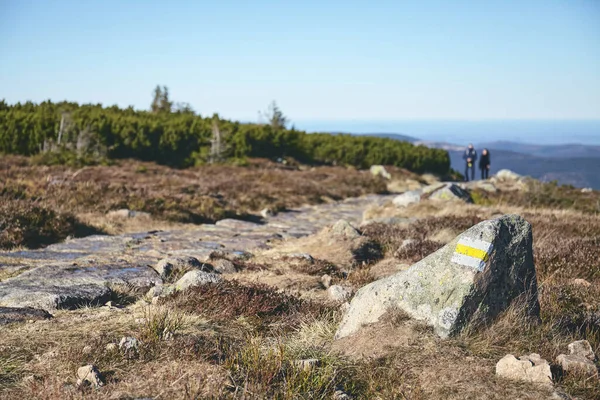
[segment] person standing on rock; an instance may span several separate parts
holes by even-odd
[[[481,172],[481,179],[484,180],[489,178],[489,173],[491,162],[490,154],[488,149],[483,149],[481,155],[481,157],[479,161],[479,168]]]
[[[465,181],[469,181],[469,169],[471,173],[471,180],[475,180],[475,163],[477,160],[477,153],[474,148],[473,144],[469,144],[468,147],[463,155],[463,160],[465,160]]]

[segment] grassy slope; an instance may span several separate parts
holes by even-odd
[[[355,243],[329,243],[318,236],[281,245],[299,251],[313,250],[322,256],[315,264],[307,265],[265,253],[237,266],[243,271],[229,277],[246,283],[227,282],[167,298],[158,307],[139,302],[122,309],[99,308],[57,313],[53,321],[14,325],[4,329],[0,341],[0,392],[7,398],[34,398],[41,393],[46,398],[129,398],[149,396],[163,398],[329,398],[340,388],[358,398],[407,399],[549,398],[548,389],[498,379],[494,374],[494,365],[505,353],[520,355],[535,352],[552,362],[571,341],[586,338],[600,354],[600,216],[578,211],[523,207],[523,198],[513,194],[488,205],[451,205],[427,202],[394,212],[399,216],[414,216],[425,219],[407,226],[393,227],[375,224],[365,229],[363,240],[378,244],[384,254],[353,261]],[[319,282],[321,274],[329,273],[336,282],[355,288],[407,266],[436,249],[473,224],[501,213],[519,213],[533,224],[535,261],[540,285],[541,324],[533,324],[522,317],[517,306],[504,314],[492,326],[482,327],[445,342],[437,339],[430,330],[398,312],[348,342],[334,342],[332,338],[341,314],[337,306],[327,301]],[[599,379],[570,375],[557,377],[557,388],[582,399],[600,399]],[[93,362],[105,373],[107,384],[102,390],[74,387],[74,373],[79,366]],[[116,343],[127,334],[142,340],[137,352],[106,351],[106,344]],[[260,171],[261,176],[325,173],[321,171]],[[116,175],[106,181],[126,182],[130,172],[111,169]],[[320,365],[305,369],[297,360],[318,357]],[[406,237],[418,240],[414,245],[398,250]],[[147,185],[158,178],[146,178],[147,169],[138,185]],[[245,202],[222,186],[226,197]],[[257,281],[271,284],[274,288],[256,285]],[[275,189],[265,185],[258,193]],[[295,194],[288,192],[293,205]],[[307,182],[315,177],[307,174]]]

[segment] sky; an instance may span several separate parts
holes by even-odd
[[[223,117],[253,122],[273,99],[298,127],[307,129],[374,130],[380,125],[395,130],[415,121],[499,121],[512,120],[561,121],[588,120],[600,130],[600,31],[600,0],[399,1],[305,0],[300,1],[230,0],[206,1],[76,0],[0,0],[0,97],[11,103],[30,100],[38,102],[48,99],[148,108],[155,85],[167,85],[174,101],[188,102],[203,116],[217,112]]]

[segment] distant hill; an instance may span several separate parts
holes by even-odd
[[[495,173],[501,169],[509,169],[522,175],[526,175],[546,182],[555,180],[562,184],[568,184],[577,187],[589,187],[600,190],[600,146],[592,146],[577,144],[555,145],[541,145],[502,141],[475,145],[480,155],[482,148],[489,148],[492,160],[491,173]],[[466,146],[444,142],[424,141],[412,138],[414,144],[447,150],[450,155],[452,168],[462,173],[464,172],[464,163],[462,156]],[[394,138],[395,134],[385,134],[389,137]],[[400,137],[405,137],[405,135],[396,135]],[[479,170],[476,174],[479,178]]]
[[[382,138],[386,138],[418,144],[418,139],[410,136],[396,133],[352,133],[333,131],[332,133],[330,130],[329,134],[349,134],[357,136],[370,136]],[[428,146],[431,147],[436,148],[438,147],[432,146]]]
[[[589,187],[600,190],[600,157],[555,158],[547,157],[537,157],[515,152],[494,149],[489,147],[492,162],[491,169],[492,174],[501,169],[509,169],[522,175],[527,175],[545,182],[556,180],[561,184],[568,184],[578,187]],[[463,150],[450,150],[451,166],[455,169],[462,173],[464,172]],[[479,176],[479,170],[476,175]]]
[[[382,138],[386,138],[413,143],[418,141],[418,139],[410,136],[401,134],[393,133],[360,133],[356,135],[365,136],[373,136]]]
[[[497,150],[502,150],[526,154],[539,157],[562,158],[600,158],[600,146],[576,144],[552,145],[527,144],[507,141],[498,141],[478,144],[477,148],[487,148]]]

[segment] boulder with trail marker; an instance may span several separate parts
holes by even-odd
[[[528,315],[539,317],[536,274],[533,261],[531,225],[518,215],[506,215],[499,218],[481,222],[461,234],[446,246],[431,254],[408,269],[365,286],[357,292],[336,334],[337,338],[348,336],[358,331],[362,325],[377,322],[389,309],[397,307],[408,313],[412,318],[423,321],[433,327],[438,336],[445,337],[459,332],[470,323],[489,321],[505,310],[517,297],[522,297],[526,304]]]

